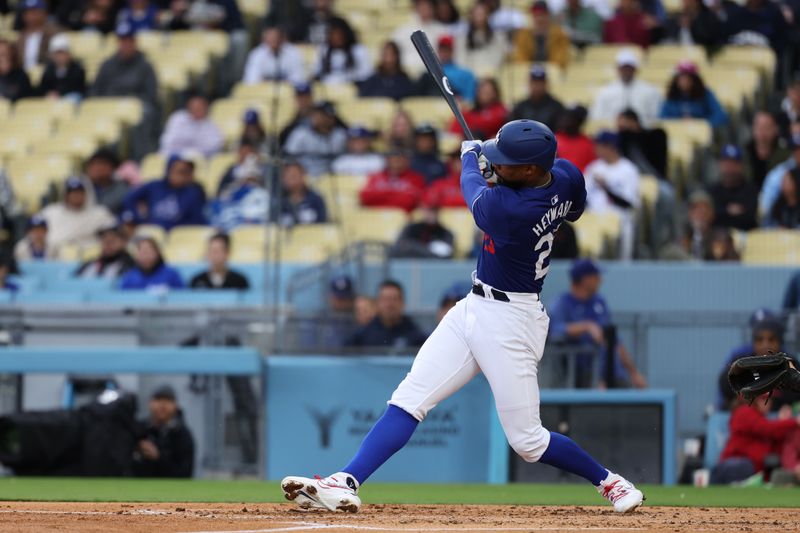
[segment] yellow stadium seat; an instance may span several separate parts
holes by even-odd
[[[394,100],[387,98],[364,98],[356,100],[342,101],[336,105],[336,112],[347,124],[360,124],[371,129],[381,131],[388,127],[391,120],[397,108],[397,104]]]
[[[294,99],[294,90],[291,84],[287,82],[260,82],[253,84],[238,83],[233,89],[231,96],[234,99],[251,99],[263,102],[270,101],[277,97],[281,101]]]
[[[580,85],[585,84],[597,86],[605,85],[617,78],[616,67],[612,64],[604,65],[587,65],[580,68],[575,68],[569,69],[566,73],[564,83],[571,85]]]
[[[136,33],[136,40],[138,48],[149,57],[157,55],[167,49],[169,42],[169,33],[152,30],[144,30]]]
[[[83,160],[88,158],[100,146],[95,137],[64,132],[53,137],[39,142],[33,145],[33,154],[61,154],[73,160],[75,168],[80,167]]]
[[[53,118],[46,114],[43,115],[12,116],[5,121],[0,123],[0,131],[4,135],[13,135],[25,140],[35,142],[48,138],[52,135],[55,128]]]
[[[230,167],[236,163],[238,159],[238,154],[231,152],[216,154],[209,162],[207,168],[203,185],[204,185],[207,195],[211,196],[215,195],[223,177]]]
[[[366,176],[355,176],[332,175],[321,177],[317,182],[314,187],[325,200],[329,218],[336,221],[342,218],[344,212],[360,208],[359,191],[363,188],[366,183]]]
[[[641,62],[644,56],[643,50],[637,46],[626,44],[619,45],[615,44],[597,44],[586,47],[582,59],[584,65],[614,65],[615,63],[617,54],[624,49],[630,50],[638,56]]]
[[[665,89],[670,83],[675,74],[675,70],[673,66],[653,65],[645,65],[640,71],[638,75],[639,78],[652,84]]]
[[[191,48],[170,48],[154,52],[150,58],[154,66],[158,68],[159,63],[180,65],[181,69],[191,76],[200,76],[209,69],[210,56],[208,52],[202,48]]]
[[[174,31],[169,33],[169,48],[175,50],[186,52],[190,50],[196,50],[202,53],[208,60],[209,56],[220,57],[227,55],[229,44],[229,37],[224,31],[216,30],[203,30],[201,31]]]
[[[36,64],[25,70],[27,74],[30,82],[33,87],[36,87],[40,85],[44,70],[44,64]]]
[[[702,68],[706,67],[708,63],[707,55],[705,50],[702,46],[694,45],[690,46],[686,45],[654,45],[649,48],[646,59],[648,65],[662,65],[674,67],[680,62],[685,61],[689,61],[693,62]]]
[[[612,131],[616,130],[615,120],[587,120],[584,126],[583,131],[587,136],[592,137],[598,133],[603,130],[607,130]]]
[[[557,95],[564,105],[580,104],[587,107],[591,106],[591,104],[600,85],[564,85],[559,88]]]
[[[73,167],[69,159],[61,155],[37,156],[27,156],[10,159],[7,170],[17,195],[25,208],[29,211],[37,211],[40,207],[41,196],[46,193],[51,184],[61,182],[72,173]]]
[[[30,148],[32,141],[23,137],[24,136],[8,134],[0,126],[0,156],[7,158],[21,156],[27,154]]]
[[[743,100],[750,105],[754,104],[756,95],[759,90],[759,71],[754,67],[741,67],[735,68],[731,65],[715,63],[709,70],[705,78],[706,82],[720,99],[731,98],[734,94],[738,93]]]
[[[94,56],[100,51],[104,51],[105,45],[103,35],[99,32],[83,31],[64,32],[69,42],[71,54],[81,59],[87,56]]]
[[[337,103],[355,100],[359,98],[358,93],[358,89],[356,85],[352,83],[315,83],[313,89],[313,93],[318,100],[326,100]]]
[[[740,69],[744,67],[749,67],[758,69],[761,73],[763,80],[767,83],[768,87],[771,86],[776,66],[776,56],[772,49],[764,47],[730,46],[726,46],[722,50],[714,59],[714,65],[719,66],[724,65],[731,69]]]
[[[11,112],[11,104],[9,100],[5,99],[0,99],[0,122],[1,122],[7,119]]]
[[[335,224],[327,223],[329,224],[313,224],[297,225],[287,231],[287,241],[293,246],[301,246],[316,247],[320,249],[326,256],[337,252],[341,249],[344,237],[342,228]]]
[[[182,91],[188,88],[190,80],[189,74],[189,70],[180,57],[170,56],[165,57],[151,58],[156,73],[159,84],[160,91]]]
[[[422,123],[429,123],[438,128],[446,129],[453,119],[453,115],[449,107],[443,99],[438,97],[410,97],[403,100],[401,104],[402,108],[408,112],[414,122],[418,125]]]
[[[319,263],[325,261],[329,255],[324,248],[313,244],[309,245],[295,242],[289,242],[284,245],[280,251],[281,257],[281,262],[302,263]]]
[[[621,230],[619,214],[611,212],[599,213],[586,211],[574,225],[577,237],[578,244],[581,255],[595,258],[599,257],[608,251],[616,249]]]
[[[454,234],[455,242],[456,257],[466,257],[471,251],[474,245],[477,228],[474,222],[473,216],[465,206],[464,208],[444,208],[439,211],[439,219],[442,224]]]
[[[393,243],[409,219],[405,211],[400,209],[380,208],[372,209],[366,208],[343,212],[343,222],[347,237],[353,241],[378,241],[388,243]]]
[[[207,243],[208,239],[214,232],[214,228],[207,226],[179,226],[172,229],[168,235],[167,244],[164,251],[168,262],[184,263],[189,262],[197,262],[203,260],[206,254]]]
[[[101,252],[99,244],[94,243],[92,244],[85,244],[79,245],[71,244],[65,245],[59,248],[59,259],[63,261],[80,262],[86,261],[99,256]]]
[[[89,120],[96,116],[115,117],[127,126],[138,124],[141,120],[143,111],[141,101],[136,98],[128,97],[94,97],[82,100],[79,110],[79,117]]]
[[[270,3],[263,0],[239,0],[238,4],[243,14],[251,16],[259,19],[266,16]]]
[[[166,166],[167,158],[163,155],[157,152],[154,152],[146,155],[142,161],[140,167],[140,173],[144,181],[152,181],[160,179],[164,177],[166,170]]]
[[[742,258],[742,263],[753,264],[792,265],[800,265],[800,230],[764,229],[762,230],[754,230],[747,233]]]
[[[680,139],[687,139],[696,145],[702,147],[710,147],[713,140],[713,132],[708,122],[703,119],[676,119],[674,120],[661,120],[658,126],[664,129],[669,140],[674,137]]]
[[[88,120],[84,118],[78,117],[60,122],[58,125],[57,135],[74,134],[91,137],[100,143],[105,144],[111,144],[119,141],[122,134],[122,123],[118,118],[98,115]]]
[[[239,140],[243,126],[243,117],[246,110],[253,109],[259,112],[262,124],[269,133],[276,134],[292,121],[296,113],[294,100],[280,102],[277,110],[276,121],[272,122],[271,104],[269,100],[253,98],[229,99],[217,100],[211,107],[210,116],[212,120],[220,129],[227,142],[231,144]]]
[[[167,242],[167,235],[165,230],[161,226],[149,224],[141,224],[136,227],[135,233],[135,237],[145,237],[154,239],[161,247]]]
[[[495,75],[500,86],[501,97],[504,102],[511,105],[528,96],[531,64],[527,63],[507,63],[500,68],[499,72]],[[563,84],[565,75],[564,71],[557,65],[552,63],[545,63],[544,66],[547,72],[547,76],[549,89],[552,93],[557,94],[559,87]]]
[[[657,200],[659,187],[658,180],[655,176],[649,175],[641,175],[639,183],[639,192],[642,205],[652,212],[653,209]]]

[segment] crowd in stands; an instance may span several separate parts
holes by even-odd
[[[29,206],[30,227],[16,251],[17,260],[58,258],[63,245],[99,244],[97,232],[114,218],[123,225],[157,225],[166,230],[183,225],[210,225],[227,232],[243,224],[277,223],[284,226],[336,222],[337,209],[319,189],[319,180],[330,174],[367,177],[356,202],[368,208],[400,208],[413,217],[393,243],[392,256],[454,257],[453,232],[436,215],[441,208],[463,207],[458,186],[460,162],[452,150],[462,132],[455,120],[444,126],[410,114],[403,104],[409,98],[439,95],[437,85],[423,70],[408,36],[414,28],[427,31],[471,129],[479,138],[490,138],[509,119],[529,118],[547,123],[557,134],[560,155],[574,161],[587,176],[588,212],[616,215],[620,221],[615,243],[602,253],[617,258],[657,257],[666,259],[739,260],[742,233],[761,227],[797,228],[800,224],[800,73],[797,69],[797,5],[757,1],[708,5],[688,0],[676,12],[667,12],[660,0],[623,0],[614,8],[603,0],[536,0],[524,9],[497,1],[410,0],[408,15],[379,40],[355,17],[328,0],[276,3],[250,27],[234,0],[95,2],[52,2],[25,0],[0,7],[14,39],[0,39],[0,95],[14,102],[33,96],[79,100],[100,96],[133,96],[143,103],[143,118],[130,137],[130,146],[104,146],[84,161],[81,174],[65,179],[41,206]],[[210,93],[199,84],[167,103],[150,55],[141,47],[139,32],[215,29],[229,32],[231,47],[249,29],[251,33],[234,80],[238,87],[279,81],[294,89],[290,118],[277,127],[275,117],[254,106],[243,113],[238,133],[232,136],[209,110],[211,105],[230,94],[231,85],[221,84]],[[661,88],[643,76],[648,50],[660,44],[700,45],[712,58],[728,44],[769,46],[778,58],[774,79],[763,80],[776,91],[758,97],[752,114],[722,103],[708,83],[705,58],[675,60],[672,77]],[[670,150],[673,134],[666,123],[691,118],[705,121],[713,134],[695,162],[688,162],[689,179],[678,184]],[[402,106],[383,118],[381,131],[347,118],[326,88],[349,86],[359,98],[389,98]],[[584,107],[558,93],[559,79],[585,68],[613,67],[615,74]],[[111,52],[91,79],[72,51],[67,32],[99,32],[113,37]],[[526,96],[514,102],[503,91],[502,69],[516,64],[528,69]],[[605,65],[580,64],[581,54],[602,43],[626,45]],[[198,164],[233,153],[232,164],[211,183],[198,179]],[[143,155],[160,153],[166,163],[162,174],[144,165]],[[655,205],[645,205],[645,191],[654,177],[657,189]],[[574,257],[584,248],[568,241],[563,257]],[[656,236],[642,237],[645,211]],[[37,66],[43,70],[34,84],[28,75]],[[720,156],[714,165],[702,159],[710,153]]]

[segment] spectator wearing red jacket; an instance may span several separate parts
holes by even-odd
[[[450,207],[466,207],[460,185],[461,164],[460,151],[457,150],[449,154],[448,167],[448,174],[443,178],[435,181],[428,186],[424,193],[424,203],[437,208]]]
[[[494,137],[499,129],[508,120],[508,111],[502,102],[497,81],[493,78],[484,78],[479,82],[476,93],[476,100],[473,108],[463,111],[465,121],[476,138],[487,139]],[[450,131],[461,135],[461,129],[457,121],[453,120],[451,124]]]
[[[781,453],[785,442],[790,433],[800,426],[800,416],[792,417],[791,408],[780,409],[778,419],[768,419],[767,415],[772,407],[772,400],[766,395],[761,395],[750,405],[741,400],[732,413],[730,421],[730,437],[720,457],[720,462],[712,473],[711,482],[723,484],[746,479],[754,474],[764,470],[765,459],[770,455],[775,455],[777,459]]]
[[[387,155],[386,170],[371,175],[366,186],[360,193],[361,204],[368,207],[389,207],[400,208],[410,212],[414,210],[420,202],[425,186],[424,177],[410,168],[410,161],[409,154],[401,149],[394,149]]]
[[[650,28],[654,24],[642,10],[639,0],[620,0],[619,7],[614,16],[605,23],[603,41],[607,43],[622,44],[634,44],[644,48],[648,47],[650,43]]]
[[[586,107],[576,106],[565,111],[559,119],[559,126],[556,132],[556,137],[558,145],[558,157],[569,160],[583,172],[588,164],[596,159],[593,140],[582,133],[581,129],[587,117]]]

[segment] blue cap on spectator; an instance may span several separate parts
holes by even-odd
[[[116,28],[115,33],[118,38],[127,38],[134,37],[136,33],[135,27],[130,24],[126,22],[121,22]]]
[[[615,133],[607,130],[602,130],[595,136],[594,140],[596,144],[610,145],[618,148],[619,136]]]
[[[85,185],[79,177],[75,176],[70,176],[65,182],[65,190],[68,192],[78,190],[85,190]]]
[[[784,327],[781,321],[776,317],[768,317],[754,323],[752,326],[752,331],[754,336],[761,331],[767,331],[771,332],[780,339],[782,339],[784,331]],[[764,354],[756,354],[760,356]]]
[[[151,399],[163,399],[172,401],[176,401],[176,395],[175,391],[173,387],[167,384],[163,384],[158,387],[153,391],[151,395]]]
[[[735,160],[740,161],[742,158],[742,154],[741,149],[737,146],[733,144],[725,144],[721,150],[720,159],[726,160]]]
[[[534,64],[530,70],[530,79],[535,80],[547,80],[547,71],[543,66],[538,64]]]
[[[125,210],[119,215],[119,220],[121,224],[132,224],[136,222],[137,217],[134,211],[130,210]]]
[[[375,133],[364,126],[359,124],[356,124],[347,129],[347,135],[352,138],[371,138],[375,136]]]
[[[177,162],[185,162],[189,164],[194,168],[195,166],[195,161],[187,156],[186,154],[182,153],[177,153],[170,155],[167,161],[166,168],[168,172],[172,165],[173,165]]]
[[[454,283],[444,292],[440,301],[440,307],[450,302],[456,302],[462,299],[470,292],[472,284],[467,282],[463,282],[459,281]]]
[[[571,281],[574,283],[579,281],[589,275],[599,274],[601,271],[597,265],[591,259],[579,259],[573,263],[569,273]]]
[[[749,320],[749,325],[752,327],[758,323],[766,319],[775,319],[777,315],[769,308],[757,308],[752,314]]]
[[[305,82],[299,82],[301,83],[296,83],[294,86],[295,94],[310,94],[311,92],[311,85]]]
[[[253,109],[254,108],[250,108],[245,111],[244,116],[244,124],[249,125],[258,124],[260,121],[260,116],[257,110]]]
[[[796,133],[791,136],[790,141],[790,146],[794,149],[800,148],[800,133]]]
[[[340,298],[351,298],[354,296],[353,283],[350,277],[346,275],[340,275],[333,278],[330,283],[330,293],[334,296]]]
[[[30,217],[28,224],[28,229],[39,227],[47,228],[48,226],[46,219],[43,215],[37,213]]]
[[[47,6],[43,0],[25,0],[22,5],[22,10],[39,9],[46,10]]]

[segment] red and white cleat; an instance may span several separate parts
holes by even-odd
[[[634,487],[635,486],[620,475],[609,472],[608,476],[597,488],[598,492],[605,498],[612,503],[616,512],[621,513],[625,513],[630,512],[641,506],[645,498],[642,492]]]
[[[361,501],[357,494],[358,488],[358,483],[353,477],[346,473],[338,473],[325,478],[317,476],[310,478],[294,476],[288,476],[282,480],[281,486],[287,500],[296,502],[302,509],[326,509],[330,511],[356,512],[360,509]]]

